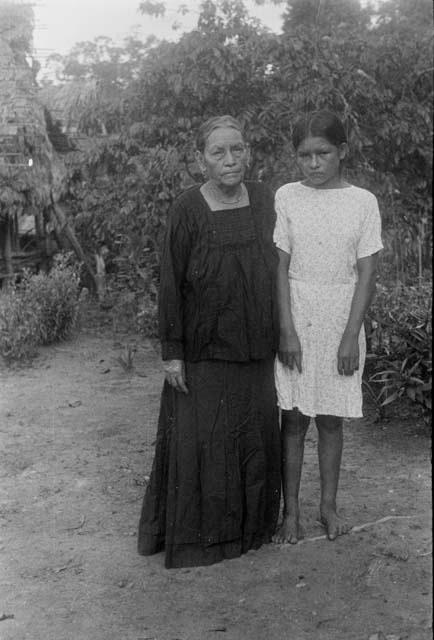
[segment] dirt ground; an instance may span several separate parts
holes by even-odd
[[[431,615],[431,512],[430,441],[424,426],[408,414],[376,425],[370,418],[347,422],[340,494],[341,509],[354,526],[368,525],[332,543],[325,540],[316,519],[319,488],[315,428],[309,429],[301,496],[308,538],[297,546],[268,545],[241,558],[204,568],[165,570],[161,554],[146,558],[136,555],[136,530],[142,498],[151,466],[162,377],[156,347],[149,341],[111,335],[109,331],[84,330],[75,340],[44,349],[30,368],[0,371],[1,512],[0,519],[0,640],[385,640],[426,640],[432,638]],[[127,371],[127,342],[136,343],[132,370]]]

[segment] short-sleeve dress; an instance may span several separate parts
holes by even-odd
[[[279,406],[286,410],[296,408],[306,416],[329,415],[344,417],[362,417],[362,376],[366,353],[366,344],[363,327],[359,335],[360,367],[352,376],[339,375],[337,367],[337,355],[340,342],[348,320],[357,278],[357,260],[378,252],[382,247],[380,214],[376,198],[371,192],[351,185],[336,189],[317,189],[297,182],[284,185],[276,192],[275,203],[277,217],[274,238],[277,247],[290,255],[289,279],[292,316],[302,349],[302,373],[283,365],[277,357],[275,364],[275,379]]]

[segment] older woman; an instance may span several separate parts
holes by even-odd
[[[170,214],[161,265],[160,305],[159,316],[165,379],[162,395],[154,464],[144,500],[139,529],[138,548],[140,554],[149,555],[164,549],[166,568],[211,564],[227,558],[234,558],[271,540],[279,513],[280,493],[279,429],[273,375],[273,360],[276,348],[275,277],[277,259],[272,237],[275,218],[272,195],[263,184],[243,181],[249,154],[240,123],[229,115],[207,120],[199,130],[197,140],[197,161],[207,181],[186,191],[174,202]]]

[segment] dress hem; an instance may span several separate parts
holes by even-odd
[[[250,551],[254,551],[271,542],[271,535],[265,535],[260,539],[255,539],[247,541],[240,538],[236,538],[222,543],[210,545],[202,545],[198,543],[169,544],[164,542],[164,538],[160,536],[147,535],[149,536],[142,536],[138,545],[138,554],[144,556],[151,556],[165,551],[164,564],[166,569],[171,569],[201,566],[208,566],[226,560],[238,558]]]
[[[307,417],[315,418],[319,415],[327,415],[344,418],[348,418],[355,419],[364,417],[362,412],[357,413],[357,415],[353,414],[349,415],[349,414],[345,412],[341,413],[326,411],[328,410],[316,411],[316,412],[310,409],[305,409],[295,404],[289,407],[285,406],[278,402],[278,406],[280,410],[289,411],[296,409],[301,413]]]

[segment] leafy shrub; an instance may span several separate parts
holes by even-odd
[[[136,317],[136,326],[138,331],[146,337],[150,337],[154,338],[158,336],[158,325],[157,296],[151,294],[144,294],[141,298],[138,305],[138,311]]]
[[[33,275],[26,273],[19,284],[15,283],[7,290],[0,293],[0,354],[7,363],[18,360],[23,361],[31,359],[36,353],[37,345],[50,343],[67,338],[73,330],[77,322],[79,306],[79,280],[76,268],[68,264],[68,256],[60,256],[55,260],[55,264],[48,275],[43,274]]]
[[[77,320],[79,305],[78,299],[79,289],[79,280],[77,272],[73,266],[68,265],[68,256],[61,255],[55,259],[55,264],[48,275],[42,274],[34,275],[23,282],[23,295],[29,307],[38,311],[39,317],[39,343],[48,344],[67,338],[74,328]]]
[[[377,404],[381,415],[384,415],[384,407],[400,400],[406,398],[422,409],[424,416],[428,421],[431,411],[432,367],[432,286],[430,282],[419,286],[407,287],[402,286],[393,288],[379,287],[377,296],[370,310],[367,322],[368,356],[366,371],[366,385]]]
[[[21,291],[13,285],[8,291],[0,292],[0,354],[7,363],[17,360],[23,361],[28,360],[35,356],[39,339],[39,313],[30,307]]]
[[[137,332],[145,337],[152,338],[158,337],[157,297],[156,293],[156,285],[152,284],[149,292],[144,287],[135,291],[128,289],[122,289],[122,283],[117,278],[113,278],[109,284],[108,293],[108,301],[113,300],[110,312],[114,332]]]

